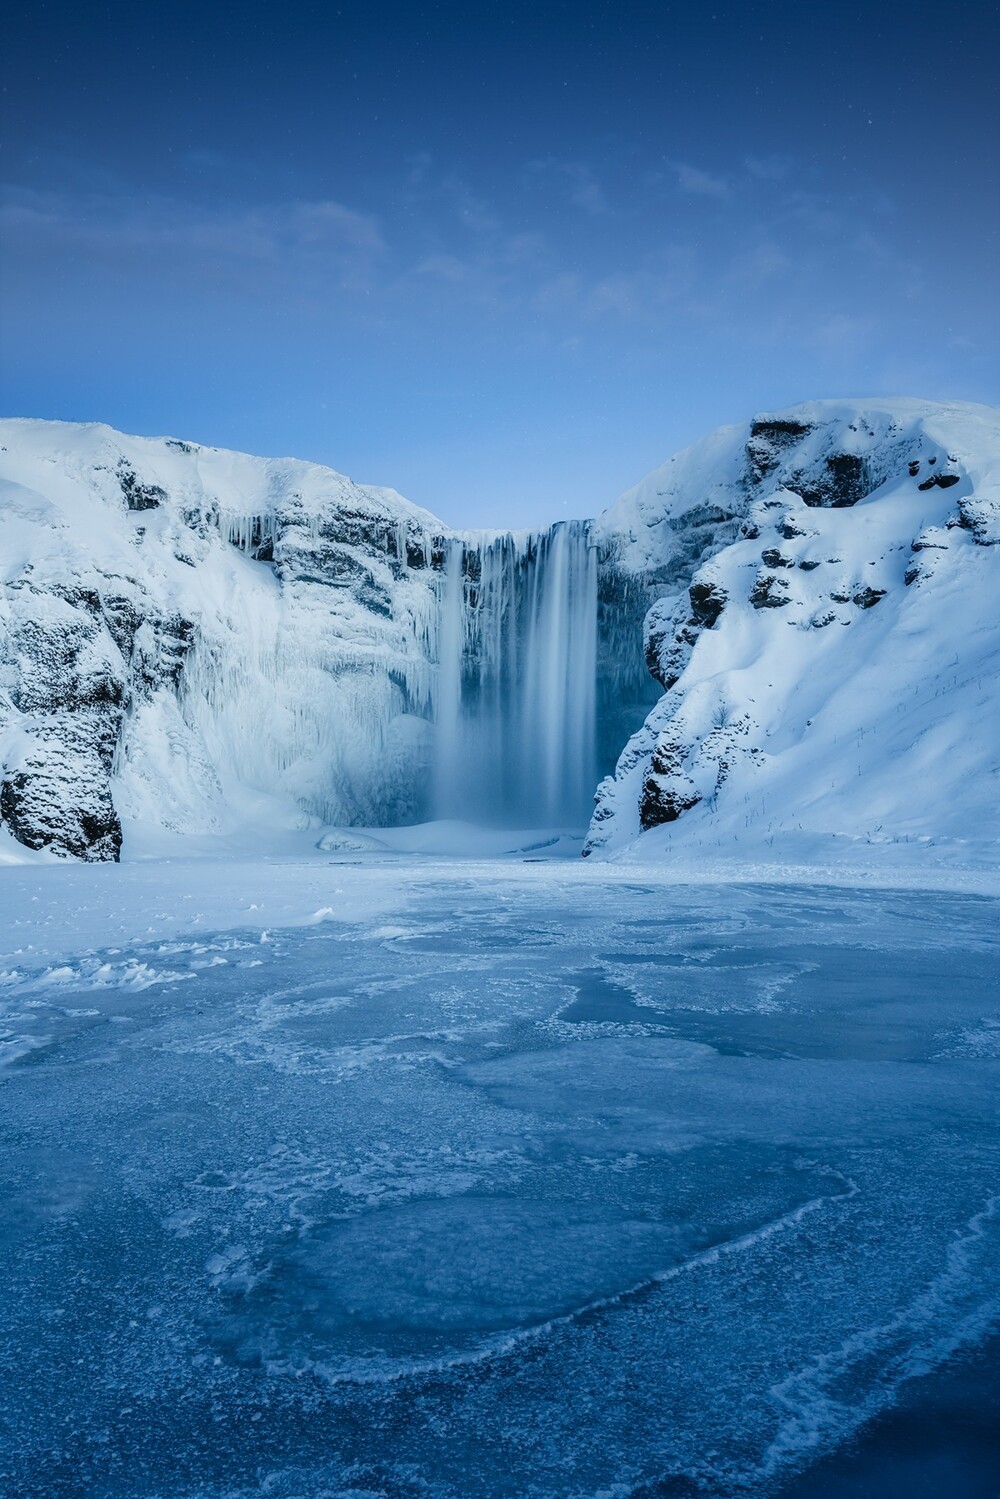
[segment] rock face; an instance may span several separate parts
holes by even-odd
[[[868,837],[999,836],[996,794],[1000,624],[991,601],[1000,591],[1000,416],[987,408],[890,401],[870,404],[814,403],[722,431],[673,459],[618,502],[597,524],[618,539],[619,558],[660,588],[646,620],[645,647],[649,670],[665,691],[599,788],[585,853],[609,853],[656,829],[663,845],[721,852],[787,831]],[[699,523],[706,510],[719,519],[711,532]]]

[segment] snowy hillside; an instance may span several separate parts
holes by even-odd
[[[767,845],[779,836],[897,840],[973,840],[994,846],[1000,834],[1000,745],[997,684],[1000,671],[1000,418],[990,408],[886,400],[874,403],[812,403],[717,433],[668,462],[602,517],[601,528],[619,536],[622,561],[660,580],[664,592],[645,622],[647,661],[666,691],[600,788],[588,843],[589,852],[619,849],[639,837],[643,851],[714,855]]]
[[[583,827],[602,773],[586,851],[728,853],[784,837],[997,840],[996,685],[1000,642],[1000,423],[985,407],[887,401],[811,404],[720,431],[668,462],[594,522],[567,522],[533,533],[455,532],[390,490],[366,487],[312,463],[255,458],[169,439],[132,439],[103,426],[12,420],[0,425],[0,840],[97,860],[116,858],[130,826],[201,835],[252,829],[263,848],[281,829],[389,825],[458,817],[516,827]]]

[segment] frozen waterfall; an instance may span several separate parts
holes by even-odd
[[[582,824],[588,815],[596,780],[597,556],[586,522],[563,522],[544,533],[469,536],[448,540],[440,591],[436,689],[434,699],[433,805],[436,816],[563,826]]]

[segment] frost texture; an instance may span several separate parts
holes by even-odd
[[[362,1499],[563,1499],[601,1495],[778,1499],[824,1492],[810,1465],[856,1436],[888,1461],[847,1492],[878,1497],[920,1491],[878,1481],[910,1450],[944,1464],[996,1407],[1000,1232],[995,895],[948,887],[881,889],[771,872],[768,882],[700,883],[573,862],[467,864],[416,859],[402,881],[396,860],[344,849],[344,858],[145,860],[110,882],[88,868],[9,870],[0,935],[0,1187],[4,1202],[4,1324],[0,1347],[0,1490],[5,1496],[126,1496],[130,1499]],[[865,1425],[921,1393],[930,1443],[908,1446]],[[922,1491],[964,1497],[995,1489],[996,1423],[973,1482]],[[956,1356],[973,1354],[982,1372],[963,1377]]]

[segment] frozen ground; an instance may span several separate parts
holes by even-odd
[[[0,1493],[11,1496],[219,1499],[665,1496],[914,1494],[912,1476],[892,1456],[892,1421],[920,1394],[919,1430],[943,1452],[950,1492],[977,1499],[996,1493],[997,1444],[987,1436],[966,1451],[949,1421],[949,1389],[996,1387],[995,1333],[1000,1322],[1000,1003],[995,982],[999,901],[986,876],[940,871],[914,890],[899,869],[862,889],[847,872],[796,884],[778,866],[749,882],[676,879],[658,869],[551,860],[561,847],[524,847],[488,864],[428,853],[401,855],[367,845],[266,861],[162,860],[87,868],[37,862],[1,870],[0,999],[4,1317],[0,1326]],[[857,1432],[883,1432],[871,1483],[835,1466]]]

